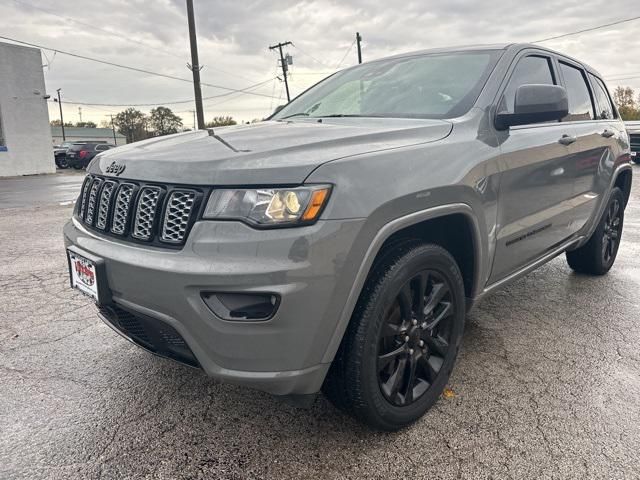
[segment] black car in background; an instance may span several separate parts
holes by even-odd
[[[66,153],[66,161],[69,167],[77,169],[87,168],[86,167],[89,163],[97,154],[115,147],[115,145],[95,142],[84,142],[80,143],[73,143]]]
[[[66,141],[58,145],[54,146],[54,155],[55,163],[58,168],[64,169],[68,168],[66,157],[67,150],[75,143],[70,141]],[[82,142],[75,142],[80,144]]]

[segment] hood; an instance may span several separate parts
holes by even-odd
[[[300,184],[315,169],[324,163],[341,158],[370,152],[435,141],[446,137],[452,129],[452,123],[440,120],[371,118],[335,118],[321,121],[306,119],[287,122],[272,121],[177,134],[134,143],[102,153],[88,168],[89,173],[103,174],[115,160],[119,165],[120,177],[133,180],[200,185],[239,185]]]

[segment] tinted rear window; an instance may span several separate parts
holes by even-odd
[[[565,82],[569,103],[569,114],[562,121],[571,121],[590,120],[594,118],[593,109],[590,92],[587,83],[585,74],[583,70],[560,61],[560,69]]]

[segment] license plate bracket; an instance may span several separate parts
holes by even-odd
[[[68,263],[70,284],[72,288],[76,289],[93,299],[97,305],[106,305],[111,303],[111,294],[107,283],[105,263],[103,259],[87,253],[74,246],[67,247],[67,257]]]

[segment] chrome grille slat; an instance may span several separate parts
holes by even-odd
[[[95,218],[96,204],[98,197],[98,193],[103,182],[100,178],[95,178],[91,184],[87,205],[85,219],[85,223],[92,226]]]
[[[111,204],[112,195],[114,191],[117,184],[112,181],[105,181],[101,192],[98,210],[98,214],[95,222],[96,227],[102,230],[105,230],[107,226],[108,216]]]
[[[131,208],[135,186],[130,183],[124,183],[119,186],[116,196],[113,217],[111,228],[111,232],[120,235],[124,235],[126,230],[127,223]]]
[[[153,228],[159,199],[161,192],[160,188],[156,187],[144,187],[139,194],[136,210],[134,224],[132,232],[132,236],[138,239],[145,240],[149,240],[153,235]]]
[[[176,190],[171,192],[166,203],[165,212],[162,227],[161,240],[168,243],[173,243],[177,244],[182,243],[185,238],[190,221],[196,197],[196,192],[189,190]]]
[[[82,186],[80,198],[79,216],[83,219],[85,218],[85,207],[87,204],[87,199],[89,192],[90,188],[89,187],[94,177],[88,175],[85,179]]]

